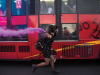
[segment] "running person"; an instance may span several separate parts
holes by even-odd
[[[40,62],[42,63],[35,65],[34,63],[32,66],[32,71],[35,72],[35,70],[39,67],[40,67],[44,66],[49,65],[49,61],[51,64],[52,72],[54,74],[58,74],[59,72],[59,70],[55,70],[54,67],[54,58],[51,51],[51,46],[54,40],[55,35],[56,37],[56,33],[58,30],[57,28],[56,32],[53,25],[50,25],[48,28],[48,33],[46,34],[47,38],[47,41],[48,43],[45,49],[43,51],[43,55],[45,62]],[[51,59],[51,63],[50,60],[50,58]],[[48,42],[48,41],[49,41],[50,42]]]

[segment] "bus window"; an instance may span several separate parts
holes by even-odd
[[[54,0],[40,0],[40,14],[54,14],[55,13],[54,9],[55,10],[54,4]]]
[[[24,34],[22,35],[19,36],[21,37],[17,36],[14,36],[10,39],[13,41],[28,41],[28,34]],[[24,25],[12,25],[12,30],[17,30],[17,31],[21,29],[24,29],[28,26]]]
[[[66,40],[79,40],[75,38],[78,36],[77,35],[76,30],[76,24],[62,24],[62,38]]]
[[[76,13],[76,0],[62,0],[62,13]]]
[[[6,16],[6,0],[0,0],[0,16]]]
[[[28,0],[28,14],[31,15],[35,15],[36,14],[35,11],[35,7],[36,9],[35,4],[35,0]]]
[[[98,11],[99,7],[98,8],[99,5],[98,0],[78,0],[79,4],[78,2],[79,7],[78,5],[79,10],[79,14],[99,14],[99,9]]]
[[[26,0],[12,0],[12,16],[19,15],[26,15]]]

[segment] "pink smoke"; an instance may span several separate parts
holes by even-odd
[[[33,28],[29,27],[31,28],[19,29],[18,31],[14,30],[10,30],[10,29],[5,30],[2,28],[0,28],[0,36],[6,37],[9,36],[14,36],[21,37],[21,35],[25,35],[25,34],[37,32],[40,33],[45,33],[45,30],[41,28]]]

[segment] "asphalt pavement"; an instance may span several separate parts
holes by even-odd
[[[55,69],[59,69],[60,70],[60,74],[57,75],[100,75],[100,61],[98,60],[91,60],[87,59],[89,60],[57,60],[55,64]],[[37,60],[27,61],[17,60],[19,61],[11,60],[0,60],[0,75],[52,75],[51,72],[51,67],[50,65],[38,68],[38,70],[37,68],[34,74],[32,71],[32,67],[31,67],[33,63],[36,64],[37,64],[44,61],[45,60]]]

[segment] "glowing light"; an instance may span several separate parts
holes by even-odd
[[[15,3],[17,2],[15,1],[14,1]]]
[[[67,2],[65,2],[65,5],[67,5]]]
[[[1,9],[1,5],[0,3],[0,7]]]

